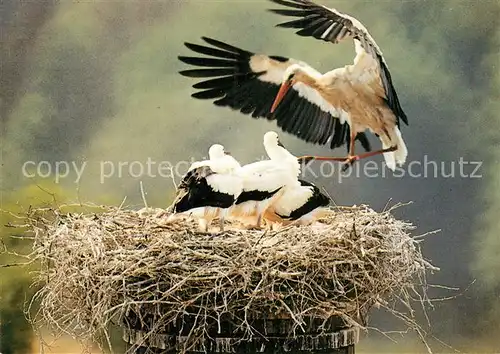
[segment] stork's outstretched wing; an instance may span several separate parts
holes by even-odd
[[[301,36],[310,36],[322,40],[337,43],[343,39],[348,38],[359,41],[363,49],[374,58],[378,61],[381,81],[384,88],[387,103],[397,118],[398,126],[400,118],[405,124],[409,123],[406,115],[402,109],[385,60],[379,47],[363,25],[356,19],[352,17],[321,5],[318,5],[309,0],[269,0],[274,3],[285,6],[291,9],[271,9],[270,11],[281,15],[288,16],[299,17],[298,19],[278,24],[277,27],[294,28],[299,29],[296,33]]]
[[[291,65],[296,64],[307,65],[293,59],[277,56],[269,56],[253,53],[210,38],[202,37],[209,46],[185,43],[188,48],[197,53],[207,55],[207,57],[195,57],[179,56],[180,61],[200,68],[181,71],[182,76],[204,79],[192,86],[200,91],[192,93],[192,97],[200,99],[213,99],[215,105],[229,107],[256,118],[265,118],[269,120],[276,120],[278,125],[283,131],[291,133],[305,141],[324,145],[329,144],[332,149],[349,143],[350,137],[350,129],[347,123],[340,120],[341,113],[327,102],[314,89],[303,90],[297,85],[290,89],[278,108],[271,114],[271,107],[281,85],[285,71]],[[367,137],[364,133],[359,133],[357,139],[368,152],[370,147]]]

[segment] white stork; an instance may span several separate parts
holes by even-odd
[[[201,161],[193,163],[186,174],[182,179],[178,187],[177,194],[172,206],[174,214],[183,214],[197,217],[199,221],[200,229],[206,232],[212,220],[218,217],[220,222],[220,230],[224,231],[224,219],[229,209],[235,202],[241,193],[243,186],[242,179],[231,173],[235,170],[240,167],[239,163],[225,152],[223,146],[218,144],[213,144],[209,150],[209,160]]]
[[[289,153],[280,142],[276,132],[270,131],[264,135],[263,143],[270,160],[260,161],[246,165],[235,171],[235,175],[241,177],[243,182],[243,192],[240,194],[235,203],[228,213],[231,218],[252,224],[257,228],[261,227],[262,216],[265,211],[276,199],[280,197],[284,187],[297,183],[297,177],[300,172],[300,165],[296,157]]]
[[[285,225],[292,222],[296,222],[301,225],[311,224],[320,217],[324,215],[326,211],[322,208],[329,205],[330,199],[320,191],[320,189],[312,183],[299,179],[297,184],[285,187],[282,194],[266,211],[263,218],[270,223],[276,223]]]
[[[354,18],[307,0],[269,0],[289,8],[270,10],[275,13],[299,18],[277,25],[281,27],[297,28],[299,35],[312,37],[333,43],[349,38],[354,41],[356,53],[353,64],[322,74],[303,62],[285,57],[257,54],[210,38],[202,37],[210,46],[185,43],[187,47],[197,53],[208,55],[208,57],[178,57],[182,62],[202,68],[180,71],[183,76],[209,79],[196,83],[193,87],[200,90],[191,96],[201,99],[215,99],[214,105],[227,106],[255,118],[262,117],[277,121],[278,127],[306,141],[323,145],[328,144],[334,148],[348,143],[348,156],[344,158],[309,156],[303,158],[344,161],[349,164],[358,159],[383,153],[388,167],[394,170],[397,162],[401,166],[406,160],[407,150],[399,129],[400,120],[408,124],[407,118],[402,109],[385,60],[380,49],[364,26]],[[367,129],[377,135],[383,144],[381,150],[358,155],[354,155],[354,141],[359,139],[366,151],[371,150],[368,141],[363,132]]]

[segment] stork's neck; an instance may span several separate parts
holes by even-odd
[[[265,146],[265,148],[266,152],[271,160],[278,161],[283,160],[290,157],[291,155],[293,158],[293,155],[287,151],[287,150],[280,146],[276,145],[267,145],[269,146]]]
[[[232,172],[236,169],[240,167],[241,167],[237,160],[232,157],[233,156],[225,155],[222,159],[224,164],[230,172]]]
[[[271,160],[276,162],[280,164],[283,164],[294,170],[298,174],[300,170],[300,165],[297,159],[297,157],[292,154],[284,148],[279,146],[266,146],[265,148],[266,152]]]

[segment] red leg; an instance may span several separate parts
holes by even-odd
[[[358,155],[349,155],[345,157],[339,157],[317,156],[307,156],[309,155],[298,157],[298,161],[304,160],[306,164],[312,160],[329,161],[348,162],[352,162],[369,157],[397,150],[397,146],[393,146],[388,148],[380,150],[365,153]]]
[[[357,135],[357,133],[353,130],[351,130],[350,143],[348,152],[348,156],[344,162],[344,167],[343,165],[342,171],[345,172],[354,162],[358,160],[357,156],[355,154],[354,156],[355,144],[355,139]]]
[[[392,146],[388,148],[375,151],[369,152],[355,156],[357,160],[362,159],[368,157],[374,156],[380,154],[382,154],[388,152],[392,152],[396,151],[398,147],[396,146]]]
[[[354,156],[355,144],[355,139],[357,135],[357,133],[352,130],[351,129],[350,145],[348,153],[348,156]]]
[[[305,155],[307,156],[303,156],[296,158],[300,161],[302,161],[303,160],[306,164],[312,160],[329,161],[333,161],[344,162],[350,157],[337,157],[317,156],[313,156]]]
[[[351,131],[351,136],[348,153],[348,156],[344,157],[334,157],[312,156],[307,156],[309,155],[298,157],[298,162],[303,162],[307,165],[310,161],[314,160],[327,161],[335,161],[347,163],[349,162],[353,162],[357,160],[356,156],[353,156],[355,145],[355,138],[357,134],[352,132]]]

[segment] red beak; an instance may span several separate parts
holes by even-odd
[[[274,112],[279,104],[285,96],[288,91],[291,87],[292,85],[290,81],[289,81],[282,83],[271,109],[270,113],[274,113]]]

